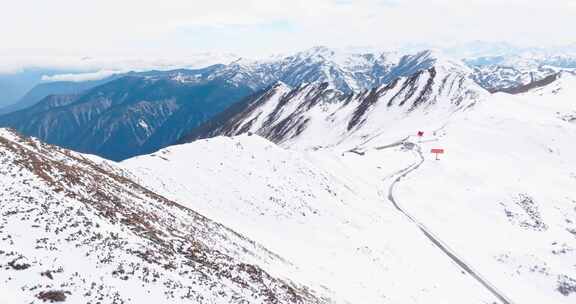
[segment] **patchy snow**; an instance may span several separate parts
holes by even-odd
[[[0,304],[39,303],[50,301],[64,301],[70,303],[279,303],[328,303],[329,292],[323,289],[318,293],[311,288],[292,281],[298,270],[281,257],[249,239],[191,210],[181,206],[135,183],[128,178],[129,174],[112,162],[50,146],[33,139],[21,137],[8,130],[0,129],[0,263]]]

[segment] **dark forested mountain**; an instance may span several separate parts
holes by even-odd
[[[241,84],[236,85],[221,78],[201,79],[202,73],[208,73],[211,69],[186,71],[200,78],[196,80],[180,79],[182,71],[167,73],[162,72],[125,76],[94,88],[80,95],[64,97],[52,95],[30,108],[0,117],[0,124],[13,127],[26,134],[36,136],[50,143],[80,151],[96,154],[112,159],[121,159],[170,144],[182,135],[183,130],[189,130],[201,122],[224,109],[230,104],[252,92],[250,88]],[[68,102],[53,102],[64,99]]]

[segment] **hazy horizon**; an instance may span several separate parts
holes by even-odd
[[[550,47],[573,45],[576,41],[568,35],[564,35],[562,29],[576,28],[576,0],[531,1],[511,0],[465,0],[461,1],[447,0],[320,0],[310,1],[254,0],[244,1],[218,0],[203,2],[176,0],[160,2],[147,0],[133,0],[119,1],[105,0],[92,2],[65,0],[46,1],[26,0],[15,2],[3,0],[4,8],[0,13],[0,34],[3,46],[0,55],[5,58],[40,58],[91,57],[104,58],[127,57],[160,58],[183,58],[191,54],[206,52],[231,53],[246,57],[261,56],[277,53],[285,53],[320,45],[336,48],[363,47],[390,49],[412,46],[441,46],[460,45],[477,41],[493,43],[506,43],[521,47]]]

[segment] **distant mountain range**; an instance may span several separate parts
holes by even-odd
[[[498,91],[505,91],[517,86],[524,86],[561,72],[575,73],[576,69],[576,56],[562,55],[553,55],[533,54],[529,53],[521,56],[517,55],[505,56],[480,57],[464,60],[466,64],[474,69],[472,77],[476,82],[486,89],[493,92]]]
[[[224,113],[228,114],[240,105],[248,104],[264,95],[275,95],[269,91],[278,81],[295,90],[292,94],[298,95],[299,90],[315,88],[311,94],[335,96],[334,103],[351,100],[377,99],[397,89],[396,85],[406,88],[407,99],[416,98],[418,103],[435,99],[437,94],[456,94],[445,87],[439,88],[443,82],[456,78],[462,79],[457,88],[467,91],[460,86],[468,77],[490,92],[505,90],[514,91],[514,87],[527,85],[563,70],[572,70],[573,60],[554,58],[511,62],[508,58],[478,58],[459,63],[434,52],[426,51],[405,55],[394,53],[345,53],[322,47],[317,47],[292,55],[256,61],[240,59],[228,64],[219,64],[200,69],[185,69],[165,71],[134,72],[116,75],[95,81],[75,82],[56,82],[41,84],[29,92],[19,104],[4,110],[10,113],[0,116],[0,126],[14,128],[27,135],[34,136],[53,144],[83,152],[95,154],[114,160],[121,160],[136,155],[149,153],[172,144],[188,134],[199,134],[195,129]],[[448,71],[441,78],[430,76],[430,85],[424,86],[419,82],[440,69]],[[468,87],[473,82],[465,82]]]

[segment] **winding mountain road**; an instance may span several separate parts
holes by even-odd
[[[394,195],[394,189],[405,177],[419,168],[424,163],[425,159],[422,153],[422,149],[418,144],[410,142],[406,140],[403,144],[406,147],[411,147],[419,159],[417,162],[398,172],[396,178],[393,180],[388,189],[388,200],[393,204],[395,208],[405,216],[420,229],[425,236],[439,249],[455,263],[463,271],[468,274],[495,296],[503,304],[514,304],[505,295],[483,277],[444,243],[423,224],[415,218],[400,205]],[[383,147],[379,147],[376,149],[388,148],[400,145],[397,142]]]

